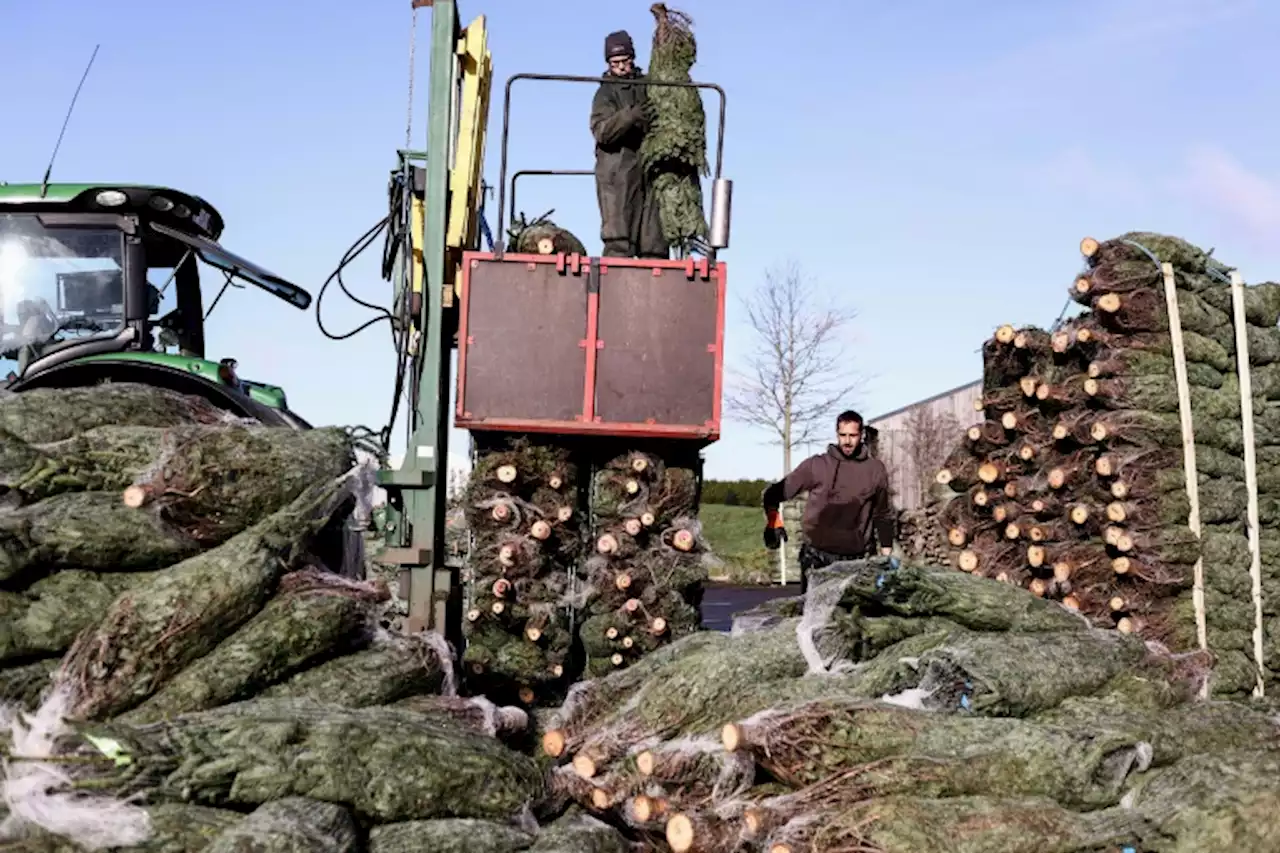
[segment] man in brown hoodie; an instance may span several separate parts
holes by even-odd
[[[808,493],[802,524],[807,541],[799,551],[802,591],[807,589],[808,571],[840,561],[862,558],[871,555],[877,540],[882,554],[891,554],[895,525],[889,498],[888,473],[883,463],[871,456],[863,440],[863,419],[856,411],[845,411],[837,417],[837,442],[828,446],[827,452],[807,458],[785,478],[769,486],[763,493],[762,502],[766,514],[765,545],[772,550],[779,548],[786,536],[779,510],[780,504],[803,492]]]

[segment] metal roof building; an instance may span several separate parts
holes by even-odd
[[[868,426],[875,429],[875,451],[888,468],[895,506],[901,510],[914,509],[921,505],[923,483],[931,479],[947,454],[962,440],[967,427],[983,421],[983,413],[974,406],[981,403],[982,381],[978,380],[943,392],[868,420]]]

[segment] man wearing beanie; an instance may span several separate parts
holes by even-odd
[[[640,161],[639,148],[652,119],[652,110],[643,81],[645,77],[635,64],[635,52],[631,37],[624,30],[608,34],[605,40],[606,77],[624,79],[626,83],[602,83],[594,96],[590,118],[590,126],[596,145],[595,177],[601,220],[601,237],[604,244],[603,255],[609,257],[669,258],[669,245],[663,236],[657,201]]]

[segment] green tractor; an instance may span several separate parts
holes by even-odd
[[[0,184],[0,391],[77,387],[108,381],[140,383],[204,397],[228,411],[273,426],[307,430],[311,426],[290,410],[282,388],[239,378],[234,359],[210,360],[205,355],[204,323],[227,288],[251,283],[303,311],[312,304],[309,292],[224,249],[217,241],[224,227],[220,214],[201,198],[167,188],[132,185],[55,184]],[[226,276],[221,290],[206,311],[203,302],[198,260]]]

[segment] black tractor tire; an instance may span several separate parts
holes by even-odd
[[[88,361],[72,361],[39,373],[28,379],[22,379],[9,386],[8,390],[18,392],[43,388],[65,388],[90,386],[106,382],[134,383],[162,388],[183,394],[203,397],[212,403],[240,417],[254,418],[264,425],[310,430],[311,425],[293,413],[261,404],[239,390],[210,381],[194,374],[167,366],[122,359],[104,359]]]

